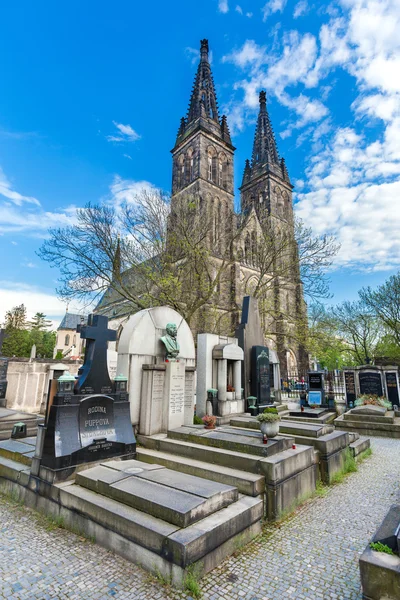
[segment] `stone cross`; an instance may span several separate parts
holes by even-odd
[[[78,371],[79,378],[75,386],[76,393],[87,394],[98,393],[105,394],[112,393],[112,383],[108,373],[107,360],[107,350],[108,342],[116,340],[117,334],[115,330],[108,329],[108,318],[102,315],[89,315],[87,325],[78,325],[77,330],[80,334],[82,339],[86,339],[85,357],[83,366]]]

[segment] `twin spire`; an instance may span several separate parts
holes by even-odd
[[[209,47],[207,38],[200,41],[200,60],[196,74],[191,94],[187,116],[182,118],[178,132],[177,143],[179,143],[184,135],[189,129],[192,130],[191,125],[201,118],[206,126],[217,127],[221,136],[227,143],[232,144],[229,130],[225,114],[220,120],[214,82],[209,61]]]
[[[200,121],[202,126],[218,133],[226,143],[232,144],[226,116],[219,117],[217,98],[209,60],[209,47],[207,38],[200,41],[200,60],[196,74],[190,99],[187,116],[181,118],[177,139],[177,144],[181,142],[188,133],[193,131],[194,127],[199,125]],[[260,106],[253,146],[251,162],[247,159],[243,179],[243,185],[267,168],[277,172],[289,183],[289,178],[285,164],[284,159],[280,159],[276,144],[275,138],[266,105],[266,91],[261,91],[259,95],[259,102]]]

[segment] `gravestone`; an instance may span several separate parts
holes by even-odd
[[[355,401],[357,397],[356,390],[355,371],[344,371],[344,379],[345,389],[346,403],[348,407],[354,406]]]
[[[308,404],[318,405],[322,407],[326,407],[325,399],[324,378],[324,372],[320,371],[309,371],[308,374]]]
[[[133,314],[124,325],[120,336],[118,348],[118,364],[117,371],[128,374],[131,399],[131,422],[138,426],[138,430],[141,435],[151,435],[159,433],[165,433],[170,429],[193,424],[194,409],[195,355],[195,346],[190,328],[181,315],[169,307],[155,307]],[[168,357],[168,347],[171,351]]]
[[[250,411],[253,416],[259,414],[266,406],[270,404],[270,386],[269,351],[267,347],[258,345],[252,347],[251,352],[251,395],[257,398],[255,406],[256,410],[249,408]]]
[[[108,329],[108,318],[101,315],[90,315],[86,326],[78,326],[77,330],[86,341],[85,361],[78,373],[78,378],[76,382],[73,376],[62,376],[57,383],[57,391],[48,410],[44,430],[39,437],[43,438],[42,450],[37,444],[36,457],[39,461],[35,468],[41,477],[39,466],[55,471],[57,475],[44,475],[45,479],[67,479],[78,464],[119,456],[136,457],[136,443],[130,420],[130,412],[129,399],[126,387],[127,379],[118,376],[112,383],[107,370],[107,342],[115,339],[116,332]]]
[[[382,376],[380,370],[372,370],[370,367],[366,369],[360,369],[358,373],[360,393],[362,395],[372,395],[383,396]]]
[[[252,395],[252,385],[251,381],[252,377],[252,350],[253,346],[264,346],[264,339],[258,307],[258,303],[257,299],[251,296],[245,296],[243,299],[241,322],[235,332],[235,336],[238,340],[239,345],[242,349],[244,353],[244,359],[242,367],[242,383],[244,390],[244,397],[247,398]]]
[[[386,386],[387,390],[388,399],[393,406],[399,406],[399,392],[398,385],[397,372],[393,371],[385,371]]]

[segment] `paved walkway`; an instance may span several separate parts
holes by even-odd
[[[373,456],[361,465],[358,472],[349,476],[343,484],[331,488],[327,496],[311,501],[279,527],[267,526],[263,535],[236,557],[231,557],[200,582],[204,599],[211,600],[315,600],[361,600],[358,565],[358,558],[391,504],[400,498],[400,441],[375,438],[373,442]],[[176,600],[190,597],[153,581],[142,569],[92,543],[61,529],[49,530],[42,519],[33,518],[31,511],[11,504],[0,497],[0,599],[33,599],[138,600]]]

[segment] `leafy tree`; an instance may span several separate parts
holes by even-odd
[[[364,302],[361,300],[353,302],[346,301],[336,306],[331,309],[332,318],[338,333],[346,342],[348,349],[358,364],[365,364],[374,356],[376,345],[379,339],[379,335],[381,330],[378,321]]]
[[[192,325],[201,319],[206,309],[214,312],[214,325],[204,325],[207,330],[218,330],[223,319],[231,327],[234,320],[229,313],[238,313],[241,307],[234,304],[230,285],[233,262],[238,259],[246,227],[246,220],[227,219],[218,229],[214,225],[212,215],[202,208],[202,200],[198,196],[175,198],[172,210],[168,196],[159,192],[143,190],[135,196],[134,201],[117,209],[106,204],[90,205],[78,210],[75,224],[65,228],[52,229],[39,250],[39,257],[60,269],[58,293],[65,300],[78,299],[84,302],[97,302],[106,293],[104,302],[123,302],[125,312],[128,306],[132,313],[148,307],[166,304],[174,308]],[[288,226],[277,233],[276,223],[267,217],[261,231],[257,232],[256,248],[252,250],[252,260],[260,271],[256,285],[244,292],[254,294],[261,300],[260,307],[265,314],[265,328],[275,334],[273,323],[296,318],[297,312],[294,306],[289,310],[278,308],[276,290],[287,284],[289,290],[295,289],[297,305],[301,300],[300,272],[306,293],[313,297],[324,297],[328,292],[324,272],[338,249],[333,239],[314,237],[311,230],[298,223],[295,236],[287,233]]]
[[[38,313],[37,312],[29,323],[31,330],[45,330],[52,326],[52,322],[45,317],[47,316],[43,313],[39,312]]]
[[[5,328],[8,329],[14,328],[17,329],[23,329],[26,327],[27,323],[26,308],[24,304],[13,307],[12,309],[6,312],[5,319]]]
[[[381,285],[373,291],[370,287],[364,288],[360,291],[360,297],[367,307],[376,318],[380,320],[386,331],[391,337],[394,343],[400,346],[400,272],[391,276]]]
[[[43,313],[37,313],[33,318],[31,322],[27,322],[25,306],[23,304],[13,308],[6,313],[5,323],[6,337],[3,343],[2,352],[5,356],[29,357],[33,345],[36,345],[36,353],[42,357],[47,358],[52,358],[56,339],[56,333],[47,330],[52,321],[48,321]]]

